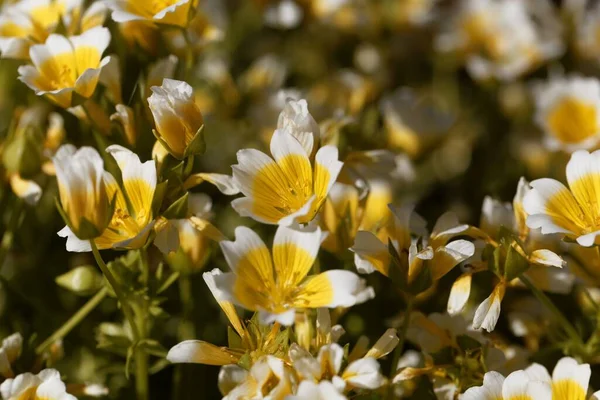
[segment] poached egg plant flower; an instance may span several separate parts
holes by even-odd
[[[112,10],[112,19],[116,22],[121,23],[135,21],[145,21],[182,27],[187,26],[191,13],[197,5],[198,0],[173,0],[151,1],[127,0],[107,0],[105,4]]]
[[[572,76],[551,79],[547,84],[540,86],[534,91],[536,107],[536,122],[544,131],[546,135],[546,145],[552,150],[561,149],[567,151],[593,148],[600,140],[600,83],[597,79]]]
[[[469,388],[462,396],[462,400],[510,400],[514,399],[533,400],[555,399],[568,400],[586,400],[591,373],[590,364],[579,364],[574,358],[564,357],[557,362],[551,377],[544,366],[535,363],[523,370],[519,370],[512,373],[505,378],[502,374],[494,371],[487,372],[484,377],[482,386]],[[600,393],[596,392],[590,399],[597,399]]]
[[[77,400],[76,397],[66,392],[66,386],[62,380],[59,372],[54,369],[44,369],[38,374],[24,373],[19,375],[15,378],[5,380],[0,387],[0,393],[3,399],[8,400]]]
[[[109,63],[110,57],[101,58],[103,53],[110,43],[111,37],[109,30],[103,27],[95,27],[77,36],[66,37],[62,35],[53,34],[48,37],[44,44],[32,45],[29,51],[33,65],[24,65],[18,68],[19,79],[39,95],[44,95],[61,107],[68,108],[72,106],[74,93],[84,98],[88,98],[92,96],[97,86],[102,68]]]
[[[289,225],[295,222],[306,223],[312,220],[323,204],[343,165],[338,159],[338,149],[332,145],[323,146],[317,151],[313,162],[309,157],[312,152],[312,146],[304,147],[288,129],[277,129],[271,138],[270,149],[273,158],[256,149],[244,149],[237,152],[238,164],[232,166],[233,176],[240,190],[246,196],[232,201],[232,207],[242,216],[248,216],[259,222],[270,224]]]
[[[235,229],[236,241],[223,241],[219,243],[232,272],[214,276],[220,301],[230,301],[246,309],[259,312],[262,320],[267,323],[276,321],[284,325],[291,325],[294,321],[296,309],[330,307],[349,307],[373,297],[372,289],[364,287],[364,283],[355,273],[344,270],[331,270],[315,275],[307,276],[316,259],[322,238],[322,233],[319,227],[296,228],[279,226],[276,232],[271,253],[257,234],[249,228],[241,226]]]
[[[161,87],[151,86],[152,94],[148,99],[149,106],[154,118],[156,129],[154,133],[157,139],[169,153],[178,159],[182,159],[192,154],[203,153],[205,146],[202,134],[203,122],[202,114],[194,101],[193,88],[185,82],[171,79],[164,79]]]
[[[525,212],[529,215],[527,219],[527,226],[533,229],[541,228],[542,234],[561,234],[585,247],[589,247],[600,243],[600,192],[598,188],[600,184],[600,150],[590,153],[584,150],[579,150],[572,154],[566,168],[566,176],[569,187],[556,180],[548,178],[537,179],[531,182],[532,189],[525,196],[523,204]]]
[[[114,212],[107,225],[94,240],[99,249],[118,248],[135,249],[143,246],[154,224],[153,214],[151,209],[157,179],[156,170],[154,161],[141,162],[136,154],[118,145],[111,145],[105,150],[114,157],[121,171],[123,183],[122,188],[110,173],[103,171],[101,185],[104,185],[103,202],[107,204],[114,198]],[[67,238],[67,251],[78,252],[84,252],[91,251],[91,247],[87,237],[81,237],[68,226],[59,231],[59,236]],[[68,205],[74,195],[82,203],[93,217],[99,208],[86,201],[87,191],[91,185],[85,180],[69,193],[75,193],[66,199]],[[59,177],[57,166],[57,176],[59,180],[59,189],[61,184],[73,186],[73,179],[70,175],[63,179]],[[62,162],[61,166],[69,164],[67,160]],[[103,165],[96,162],[96,166],[101,169]],[[77,165],[66,168],[76,169]],[[100,157],[96,152],[95,156],[101,161]],[[79,177],[76,172],[72,172],[75,177]],[[60,195],[64,206],[65,202]]]
[[[83,147],[78,150],[72,145],[68,144],[60,147],[53,159],[58,185],[60,200],[67,224],[71,227],[67,229],[73,237],[77,236],[82,242],[100,236],[108,225],[112,216],[111,201],[105,179],[104,163],[97,151],[90,147]]]

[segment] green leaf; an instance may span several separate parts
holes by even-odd
[[[505,264],[505,268],[504,275],[508,282],[517,277],[528,269],[530,265],[528,261],[514,246],[509,246],[507,254]]]
[[[169,288],[172,284],[176,282],[180,275],[180,273],[178,272],[172,272],[168,277],[161,282],[155,294],[159,294],[163,292]]]
[[[168,219],[185,219],[188,215],[188,202],[189,192],[185,192],[182,196],[171,204],[163,214],[164,217]]]
[[[391,240],[392,239],[388,239],[388,250],[391,257],[390,262],[388,275],[395,287],[401,291],[406,292],[408,288],[408,257],[402,257],[397,251]]]
[[[198,154],[203,154],[206,148],[206,144],[204,138],[204,124],[198,130],[191,141],[188,145],[185,150],[184,157],[188,158],[187,157]]]
[[[242,341],[240,337],[231,326],[227,326],[228,348],[237,349],[242,348],[244,347]]]

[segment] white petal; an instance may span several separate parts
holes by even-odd
[[[266,250],[268,253],[268,249],[260,237],[252,230],[243,226],[238,226],[235,230],[235,241],[224,241],[220,242],[220,246],[227,262],[232,271],[237,271],[239,261],[247,254],[251,251],[261,248]]]
[[[375,358],[365,357],[352,362],[346,368],[342,376],[342,378],[346,380],[346,382],[355,387],[373,390],[383,386],[385,382],[385,378],[380,374],[380,366]]]

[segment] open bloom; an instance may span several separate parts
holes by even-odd
[[[460,3],[455,14],[449,21],[448,29],[436,39],[436,47],[442,51],[455,51],[466,55],[467,69],[477,79],[493,78],[503,80],[511,80],[534,68],[541,63],[560,54],[563,49],[560,34],[561,28],[560,23],[550,2],[543,0],[527,2],[512,0],[499,2],[491,0],[468,0]]]
[[[348,398],[340,393],[332,383],[328,381],[324,381],[317,383],[310,381],[301,381],[295,395],[286,396],[286,400],[345,400]]]
[[[78,400],[74,396],[67,393],[65,384],[62,381],[59,372],[53,369],[46,369],[35,375],[29,373],[19,374],[16,378],[5,380],[0,387],[0,393],[5,400]]]
[[[546,135],[546,145],[552,149],[561,149],[567,151],[593,148],[600,140],[600,83],[597,79],[572,76],[551,79],[547,84],[538,87],[535,92],[536,112],[536,122],[544,131]]]
[[[229,300],[247,309],[259,312],[265,322],[277,321],[284,325],[293,324],[296,309],[328,307],[349,307],[373,297],[372,289],[366,288],[360,278],[352,272],[343,270],[330,270],[317,275],[307,276],[317,256],[322,236],[319,227],[302,230],[281,226],[277,229],[271,253],[257,234],[247,227],[236,227],[236,240],[220,242],[221,248],[232,272],[215,276],[216,287],[221,291],[220,296],[221,300]]]
[[[155,86],[151,88],[152,94],[148,99],[149,107],[152,112],[156,126],[155,136],[161,143],[174,157],[181,159],[190,154],[199,153],[204,150],[204,143],[199,131],[203,125],[203,117],[194,101],[193,90],[191,86],[185,82],[171,79],[164,79],[160,87]]]
[[[78,150],[72,145],[63,145],[53,159],[55,166],[61,204],[68,221],[70,228],[66,227],[73,238],[79,237],[79,239],[87,240],[99,236],[106,228],[111,218],[111,212],[109,192],[105,179],[104,163],[97,151],[90,147],[83,147]]]
[[[508,400],[517,398],[527,400],[559,399],[564,400],[586,400],[591,371],[589,364],[580,364],[574,359],[567,356],[558,361],[551,376],[544,366],[535,363],[524,370],[515,371],[505,378],[498,372],[492,371],[485,374],[482,386],[470,388],[462,395],[462,400],[492,400],[503,399]],[[593,399],[597,398],[598,393],[594,393]]]
[[[191,12],[196,6],[198,0],[170,0],[141,2],[137,0],[106,0],[106,4],[112,11],[112,19],[116,22],[122,23],[133,21],[147,21],[161,24],[174,25],[182,27],[187,26]]]
[[[335,342],[321,347],[316,358],[307,351],[295,344],[292,345],[289,352],[293,367],[301,379],[315,382],[330,381],[341,394],[344,390],[353,388],[374,390],[384,385],[385,381],[385,377],[380,373],[380,367],[376,358],[369,356],[353,360],[343,369],[341,368],[344,360],[344,348]]]
[[[564,357],[557,362],[554,368],[551,377],[545,367],[535,363],[524,370],[534,379],[549,384],[552,388],[553,399],[576,400],[585,400],[587,396],[588,387],[591,374],[590,364],[580,364],[574,359],[570,357]]]
[[[236,368],[235,377],[238,384],[228,391],[223,399],[224,400],[253,399],[261,399],[284,400],[286,396],[292,393],[294,382],[292,372],[288,366],[279,358],[271,356],[264,356],[255,363],[249,371]]]
[[[154,224],[152,209],[152,203],[156,186],[156,170],[154,161],[141,162],[136,154],[118,145],[111,145],[105,150],[114,157],[121,171],[123,182],[122,188],[110,173],[104,172],[103,181],[106,188],[104,196],[106,200],[115,198],[114,203],[114,212],[106,229],[102,230],[100,236],[94,239],[99,249],[120,248],[134,249],[143,246]],[[77,237],[67,225],[58,234],[62,237],[67,237],[67,251],[80,252],[92,251],[89,242]],[[85,204],[95,212],[96,210],[93,205]]]
[[[520,370],[512,373],[505,378],[498,372],[492,371],[485,374],[483,382],[483,386],[470,388],[461,397],[462,400],[508,400],[514,399],[533,400],[549,400],[553,399],[551,387],[546,382],[535,381],[524,371]]]
[[[18,68],[19,78],[38,95],[45,95],[59,106],[66,108],[72,106],[73,94],[75,93],[84,98],[88,98],[92,96],[97,86],[101,70],[110,61],[109,57],[102,58],[102,54],[109,44],[111,37],[108,28],[96,27],[76,36],[67,37],[55,34],[50,35],[44,44],[34,45],[30,47],[30,54],[33,65],[25,65]]]
[[[532,189],[525,197],[523,204],[525,211],[528,215],[527,224],[531,229],[541,228],[542,234],[549,234],[560,233],[573,240],[582,246],[589,247],[600,242],[600,194],[596,189],[600,183],[600,151],[589,153],[583,149],[572,154],[566,168],[566,175],[569,188],[554,179],[546,178],[535,180],[531,182]]]
[[[0,14],[0,54],[4,58],[29,59],[29,49],[31,45],[38,43],[44,43],[50,33],[55,30],[61,20],[69,33],[74,33],[75,25],[82,32],[102,24],[104,20],[104,6],[99,3],[94,3],[83,13],[83,0],[19,0],[5,6]]]
[[[312,163],[309,156],[313,148],[306,148],[287,130],[278,130],[273,135],[269,146],[274,159],[258,150],[252,149],[239,150],[237,154],[238,164],[232,166],[234,179],[241,191],[246,196],[232,201],[232,206],[241,216],[248,216],[262,223],[285,225],[290,225],[295,222],[306,223],[312,220],[325,200],[343,165],[338,159],[338,149],[329,145],[319,148]]]

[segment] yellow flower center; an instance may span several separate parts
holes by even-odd
[[[550,134],[563,143],[578,143],[593,136],[597,135],[599,122],[597,118],[597,113],[596,108],[592,105],[571,97],[566,97],[556,104],[550,112],[547,119],[547,123],[550,129]]]

